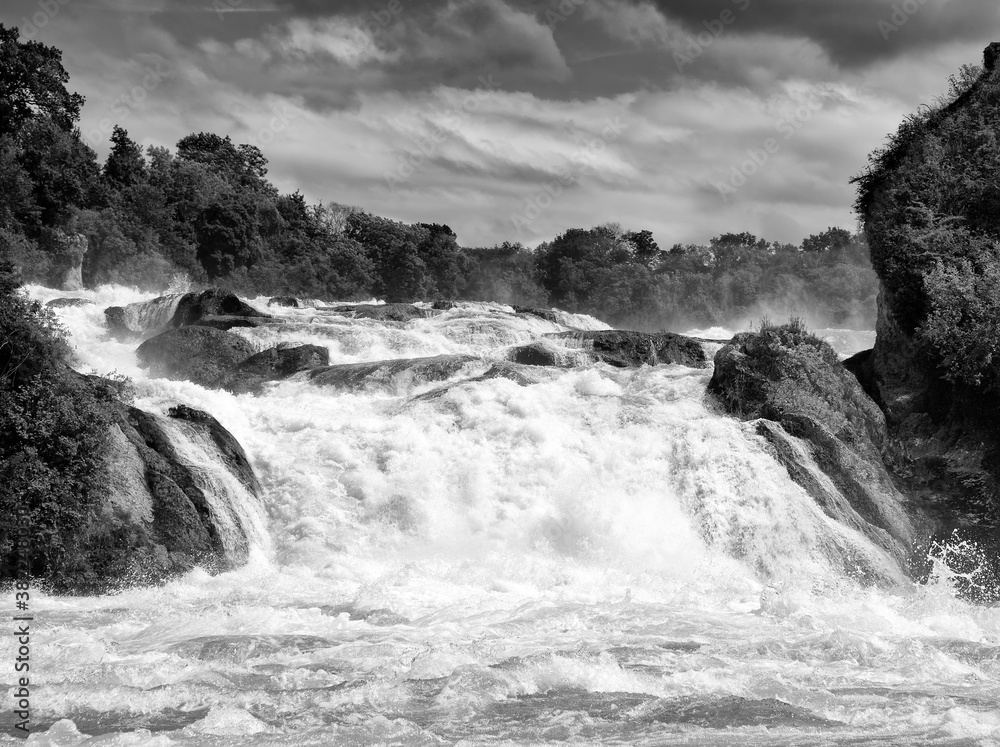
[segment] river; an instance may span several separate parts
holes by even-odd
[[[245,568],[212,577],[199,569],[160,587],[96,597],[34,596],[32,724],[34,745],[504,745],[553,744],[686,745],[1000,745],[1000,609],[971,605],[955,597],[949,568],[938,561],[929,583],[880,590],[860,587],[823,553],[824,538],[834,537],[881,563],[888,562],[866,539],[829,520],[772,457],[752,426],[718,415],[703,394],[712,370],[669,366],[624,370],[601,365],[540,370],[535,384],[477,377],[486,367],[472,364],[445,383],[400,378],[353,393],[287,380],[259,396],[210,391],[190,383],[148,378],[135,364],[135,345],[108,340],[102,309],[152,297],[129,289],[108,287],[78,294],[96,304],[58,310],[85,371],[124,373],[135,380],[138,406],[157,414],[180,402],[211,412],[242,442],[263,486],[262,499],[244,507],[262,526]],[[561,325],[490,304],[464,304],[434,317],[401,323],[355,320],[313,309],[268,309],[261,298],[255,304],[282,317],[285,324],[238,331],[263,349],[283,340],[326,345],[334,363],[459,353],[498,358],[506,347],[573,327],[603,328],[596,319],[566,316]],[[860,347],[871,335],[828,332],[845,346]],[[66,294],[34,286],[29,293],[42,301]]]

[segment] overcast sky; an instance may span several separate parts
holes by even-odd
[[[122,124],[139,143],[172,146],[186,134],[207,130],[260,146],[269,160],[270,178],[284,191],[301,190],[309,200],[348,203],[397,220],[448,223],[467,247],[519,240],[532,246],[569,228],[616,221],[631,229],[650,228],[663,248],[677,242],[703,242],[720,232],[748,230],[769,239],[796,242],[833,224],[854,229],[852,177],[906,114],[947,91],[947,77],[966,63],[980,64],[984,46],[1000,37],[998,0],[430,0],[3,0],[0,21],[62,51],[73,89],[87,96],[81,128],[103,159],[111,124]]]

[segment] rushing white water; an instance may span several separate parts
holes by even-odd
[[[843,575],[829,548],[849,546],[878,564],[890,562],[862,537],[829,520],[771,456],[752,427],[715,414],[703,395],[711,371],[672,366],[619,371],[604,365],[545,370],[531,386],[460,370],[451,380],[345,392],[292,379],[255,396],[212,391],[184,382],[148,379],[135,365],[134,344],[107,339],[102,309],[142,298],[121,288],[85,293],[96,305],[59,310],[84,368],[133,376],[142,408],[159,413],[180,402],[211,412],[242,442],[261,480],[267,523],[245,568],[213,577],[199,570],[163,586],[95,598],[33,597],[33,745],[190,745],[771,744],[1000,744],[1000,611],[956,600],[943,564],[927,586],[882,591],[862,588]],[[504,349],[568,327],[494,305],[471,304],[407,324],[345,319],[322,309],[269,309],[286,323],[239,332],[263,348],[285,340],[327,345],[334,364],[461,353],[502,360]],[[45,300],[64,294],[33,286],[31,294]],[[597,321],[576,317],[567,326],[601,328]]]

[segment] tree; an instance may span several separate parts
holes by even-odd
[[[126,130],[116,125],[111,138],[112,148],[103,170],[104,175],[114,188],[121,189],[134,186],[146,180],[147,169],[140,146],[130,139]]]
[[[851,233],[845,229],[839,228],[828,228],[827,230],[818,234],[810,236],[802,241],[802,250],[809,252],[820,252],[843,248],[851,243],[853,238]]]
[[[212,204],[200,215],[195,224],[195,230],[198,242],[197,257],[211,279],[226,276],[239,267],[250,267],[262,254],[255,211],[253,207],[235,200]]]
[[[18,135],[28,122],[41,118],[50,120],[64,132],[70,133],[78,120],[84,97],[76,93],[71,93],[65,88],[70,77],[61,64],[62,54],[59,50],[34,41],[20,42],[18,28],[7,28],[0,22],[0,135]]]
[[[267,160],[256,146],[243,144],[235,147],[229,136],[221,137],[212,133],[197,133],[182,138],[177,144],[177,159],[206,165],[233,186],[251,189],[255,191],[274,191],[272,186],[265,181]]]
[[[33,184],[34,200],[40,210],[39,219],[43,226],[57,226],[65,222],[74,207],[85,208],[96,206],[102,199],[100,174],[94,151],[79,139],[77,133],[64,131],[52,119],[34,119],[26,125],[22,134],[19,162]]]
[[[658,261],[662,252],[654,239],[651,231],[646,230],[635,232],[630,232],[625,234],[625,238],[631,244],[634,259],[648,268],[654,268]]]

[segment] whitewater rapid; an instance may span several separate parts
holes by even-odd
[[[352,319],[316,308],[283,309],[252,302],[284,323],[237,331],[262,349],[284,341],[327,346],[333,364],[457,354],[486,358],[441,383],[402,378],[350,393],[291,379],[258,396],[233,394],[147,376],[136,364],[135,345],[107,338],[103,308],[149,299],[151,295],[109,287],[76,295],[97,303],[56,312],[71,335],[81,370],[130,375],[136,383],[138,407],[160,414],[180,402],[212,413],[243,445],[262,483],[262,507],[243,507],[248,522],[260,526],[246,567],[213,577],[199,569],[164,586],[92,598],[36,597],[34,745],[192,745],[767,744],[1000,744],[1000,611],[956,600],[942,563],[927,585],[880,590],[857,586],[824,551],[834,540],[887,565],[878,548],[827,518],[772,457],[752,426],[718,415],[703,395],[712,370],[669,366],[623,370],[601,364],[541,371],[532,385],[478,376],[509,347],[572,328],[604,328],[596,319],[566,315],[559,324],[490,304],[464,304],[433,317],[402,323]],[[65,293],[31,286],[30,295],[45,301]]]

